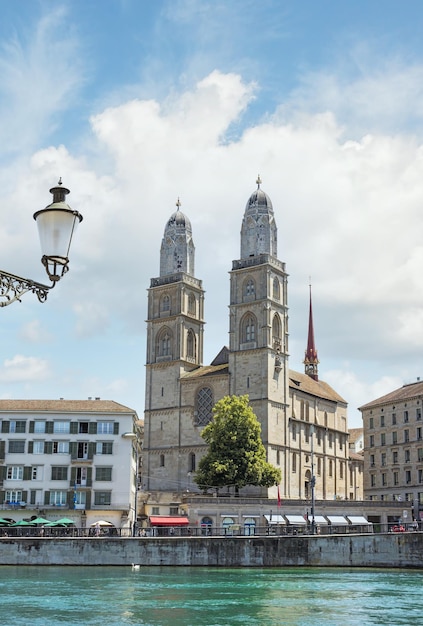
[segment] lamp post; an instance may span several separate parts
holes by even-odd
[[[122,434],[122,438],[126,439],[130,439],[133,441],[133,445],[132,449],[135,454],[136,469],[135,470],[135,490],[134,505],[133,509],[134,513],[134,517],[132,525],[132,536],[135,537],[137,528],[137,507],[138,485],[139,457],[138,438],[135,432],[130,432]]]
[[[33,216],[37,223],[42,251],[41,261],[45,268],[52,285],[47,285],[0,270],[0,307],[7,306],[16,301],[20,301],[22,296],[28,292],[36,293],[38,300],[42,303],[46,301],[48,293],[69,269],[69,252],[72,240],[77,224],[81,222],[83,218],[79,212],[72,210],[65,200],[70,191],[63,186],[60,178],[57,186],[49,190],[53,195],[53,202],[43,209],[36,212]]]
[[[314,425],[311,425],[310,431],[311,435],[311,500],[312,534],[314,535],[316,531],[315,520],[315,484],[316,480],[314,472]]]

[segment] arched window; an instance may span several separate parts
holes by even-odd
[[[277,277],[275,277],[273,281],[273,298],[277,300],[280,300],[280,283]]]
[[[254,280],[250,278],[251,279],[247,279],[244,283],[244,289],[243,289],[245,297],[250,298],[254,296],[255,294],[255,285]]]
[[[280,347],[281,341],[281,322],[280,318],[278,314],[275,314],[273,318],[272,325],[272,331],[273,345],[279,345]]]
[[[204,387],[198,390],[196,401],[196,407],[197,417],[196,421],[197,425],[202,426],[206,425],[210,422],[212,418],[213,400],[213,393],[211,388],[207,387]]]
[[[256,321],[255,317],[251,314],[247,314],[244,318],[242,322],[241,335],[241,343],[248,343],[255,342],[256,338]]]
[[[187,335],[187,357],[193,359],[195,358],[195,337],[194,332],[190,329],[189,328]]]
[[[196,312],[196,302],[194,294],[190,293],[188,297],[188,313],[191,315],[195,316]]]
[[[161,304],[160,308],[161,312],[165,312],[170,311],[170,299],[169,295],[164,295],[161,300]]]
[[[157,353],[159,357],[164,357],[171,356],[171,334],[168,328],[163,328],[160,332],[157,339]]]

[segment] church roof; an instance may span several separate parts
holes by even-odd
[[[309,376],[289,369],[289,387],[293,389],[300,390],[305,393],[336,402],[347,404],[346,400],[341,397],[329,384],[321,380],[314,380]]]
[[[384,404],[388,404],[395,402],[403,401],[422,396],[423,394],[423,381],[417,380],[419,381],[413,383],[404,385],[400,388],[393,391],[358,408],[362,411],[366,409]]]
[[[221,374],[228,374],[228,363],[223,363],[218,365],[201,366],[194,370],[190,372],[185,373],[181,378],[184,380],[216,375]]]

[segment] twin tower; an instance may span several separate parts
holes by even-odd
[[[196,491],[193,474],[207,449],[201,435],[202,428],[211,420],[213,405],[225,395],[249,395],[250,403],[261,424],[263,442],[267,452],[267,460],[282,470],[281,495],[290,496],[291,447],[290,418],[294,412],[289,407],[287,276],[284,263],[277,258],[277,230],[272,202],[262,188],[258,177],[257,188],[248,199],[241,226],[240,259],[233,261],[230,274],[229,345],[222,348],[210,365],[203,365],[204,319],[204,293],[201,280],[195,277],[195,251],[190,220],[181,211],[179,205],[166,224],[160,252],[160,277],[152,279],[148,293],[146,380],[143,461],[143,490],[151,492],[169,492]],[[245,487],[241,494],[276,498],[277,486],[269,488]],[[301,478],[297,498],[304,487]]]

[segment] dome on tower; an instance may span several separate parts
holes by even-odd
[[[179,198],[176,204],[177,209],[170,217],[166,224],[162,241],[160,260],[160,277],[183,272],[194,276],[194,255],[195,249],[192,237],[192,228],[190,220],[180,209],[180,203]]]
[[[259,175],[257,179],[257,188],[251,195],[247,203],[244,214],[241,230],[241,259],[245,259],[263,254],[268,254],[277,258],[277,229],[274,216],[273,206],[269,197],[261,188],[261,179]]]
[[[251,194],[246,206],[246,210],[253,207],[264,207],[272,211],[273,211],[272,203],[268,195],[259,187]]]

